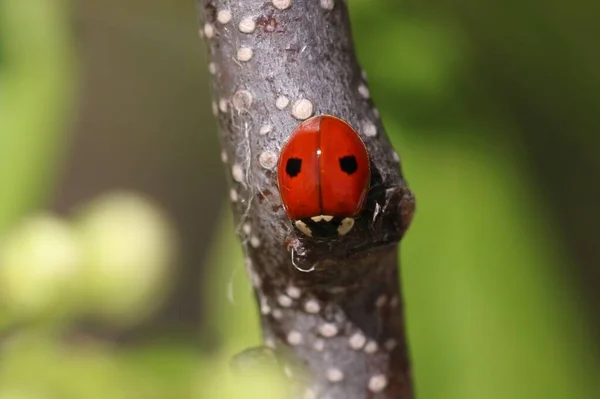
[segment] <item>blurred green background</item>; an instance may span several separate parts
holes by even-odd
[[[281,398],[278,375],[266,374],[242,380],[227,373],[230,355],[259,342],[256,313],[232,226],[211,105],[204,47],[198,37],[194,1],[2,0],[0,12],[0,398]],[[466,0],[459,3],[350,0],[349,4],[358,54],[388,132],[402,158],[404,173],[417,196],[418,212],[401,248],[402,275],[414,379],[419,399],[600,398],[598,331],[600,308],[597,237],[599,212],[600,66],[598,11],[585,1],[550,3],[532,0],[519,3]]]

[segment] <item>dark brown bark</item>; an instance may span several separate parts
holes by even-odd
[[[398,243],[409,225],[414,209],[414,199],[401,174],[398,155],[393,150],[369,95],[367,83],[355,57],[346,5],[343,1],[293,0],[200,0],[201,34],[209,46],[214,89],[214,110],[222,130],[223,160],[228,166],[236,227],[245,250],[247,270],[253,282],[261,315],[265,344],[281,352],[291,353],[308,371],[308,388],[298,393],[300,397],[347,399],[372,398],[413,398],[398,275]],[[366,144],[371,158],[372,176],[368,201],[353,230],[346,237],[325,241],[315,241],[295,231],[282,206],[277,187],[276,164],[279,151],[292,130],[308,115],[331,114],[346,120],[360,133]],[[299,381],[299,374],[291,373],[292,381]]]

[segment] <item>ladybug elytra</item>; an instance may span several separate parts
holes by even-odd
[[[369,157],[364,143],[354,129],[346,121],[330,115],[319,115],[306,120],[295,129],[281,151],[278,163],[278,182],[280,194],[287,214],[294,222],[295,227],[307,236],[314,237],[328,237],[347,234],[354,225],[354,219],[362,210],[370,184],[370,172]]]

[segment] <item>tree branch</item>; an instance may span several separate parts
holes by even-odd
[[[201,32],[209,46],[215,99],[213,107],[222,131],[223,158],[230,170],[231,197],[239,234],[246,251],[246,263],[260,308],[265,343],[279,351],[292,353],[308,369],[309,387],[300,397],[352,399],[357,398],[412,398],[412,392],[397,268],[398,244],[412,217],[415,201],[401,174],[398,156],[393,150],[370,98],[367,84],[355,58],[346,5],[340,0],[200,0]],[[278,192],[275,166],[280,149],[300,120],[319,114],[330,114],[346,120],[362,135],[371,157],[372,177],[368,201],[353,230],[345,237],[327,241],[315,241],[295,231],[282,206]]]

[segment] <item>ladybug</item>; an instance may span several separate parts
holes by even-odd
[[[311,118],[301,123],[293,132],[281,151],[278,162],[278,185],[283,204],[289,218],[293,220],[296,228],[309,237],[329,237],[347,234],[354,225],[354,219],[362,210],[370,184],[370,166],[368,153],[365,145],[355,130],[346,121],[330,115],[320,115]]]

